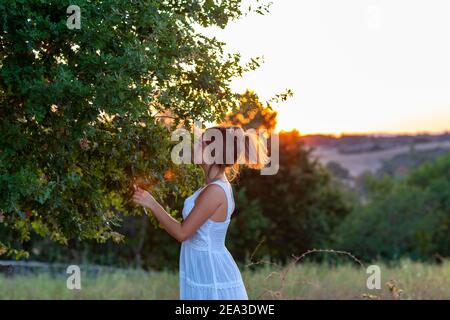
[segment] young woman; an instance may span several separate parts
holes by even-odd
[[[228,127],[220,126],[207,129],[195,146],[194,154],[200,151],[204,158],[200,165],[205,174],[205,184],[186,199],[182,210],[183,222],[179,222],[169,215],[159,203],[153,198],[151,194],[137,187],[133,198],[136,203],[150,209],[169,234],[182,243],[181,247],[179,271],[180,283],[180,299],[202,299],[206,300],[219,299],[249,299],[239,270],[232,256],[225,246],[226,232],[235,206],[231,186],[227,178],[228,173],[237,173],[239,164],[245,164],[251,168],[258,169],[262,168],[268,161],[267,150],[255,134],[251,135],[246,133],[239,127]],[[212,129],[216,129],[214,139],[222,139],[222,147],[214,151],[214,156],[208,155],[204,150],[213,140],[208,142],[205,136]],[[246,143],[240,144],[239,139],[243,139]],[[230,144],[226,141],[235,142]],[[223,159],[218,161],[213,159]]]

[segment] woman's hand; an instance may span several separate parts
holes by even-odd
[[[153,196],[148,192],[146,190],[142,189],[137,186],[135,186],[135,191],[133,195],[133,200],[135,203],[140,205],[146,208],[152,209],[153,206],[154,208],[155,203],[157,203]]]

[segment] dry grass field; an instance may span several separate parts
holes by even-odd
[[[256,271],[243,270],[242,274],[247,287],[250,299],[450,299],[450,261],[440,264],[426,264],[404,260],[394,266],[380,264],[382,289],[378,290],[369,290],[366,286],[367,276],[366,269],[355,264],[345,264],[335,267],[310,263],[300,263],[279,269],[275,266],[266,265]],[[166,272],[148,272],[132,270],[128,270],[124,272],[105,272],[95,276],[82,276],[81,285],[81,290],[67,290],[66,285],[66,274],[52,275],[45,273],[33,275],[24,275],[9,277],[0,276],[0,299],[178,299],[178,279],[176,273]]]

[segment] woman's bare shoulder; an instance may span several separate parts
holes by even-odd
[[[217,184],[211,183],[202,190],[199,195],[197,199],[197,200],[202,201],[209,201],[213,203],[221,204],[222,202],[226,201],[226,197],[225,192],[221,186]]]

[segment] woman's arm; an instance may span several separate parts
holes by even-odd
[[[168,214],[165,210],[153,197],[150,193],[138,187],[133,196],[133,200],[138,204],[150,209],[156,218],[169,234],[179,241],[182,242],[191,237],[196,232],[199,227],[205,223],[207,219],[213,215],[217,209],[222,205],[225,194],[223,190],[219,185],[211,184],[204,189],[197,198],[195,202],[195,205],[188,217],[181,223]]]

